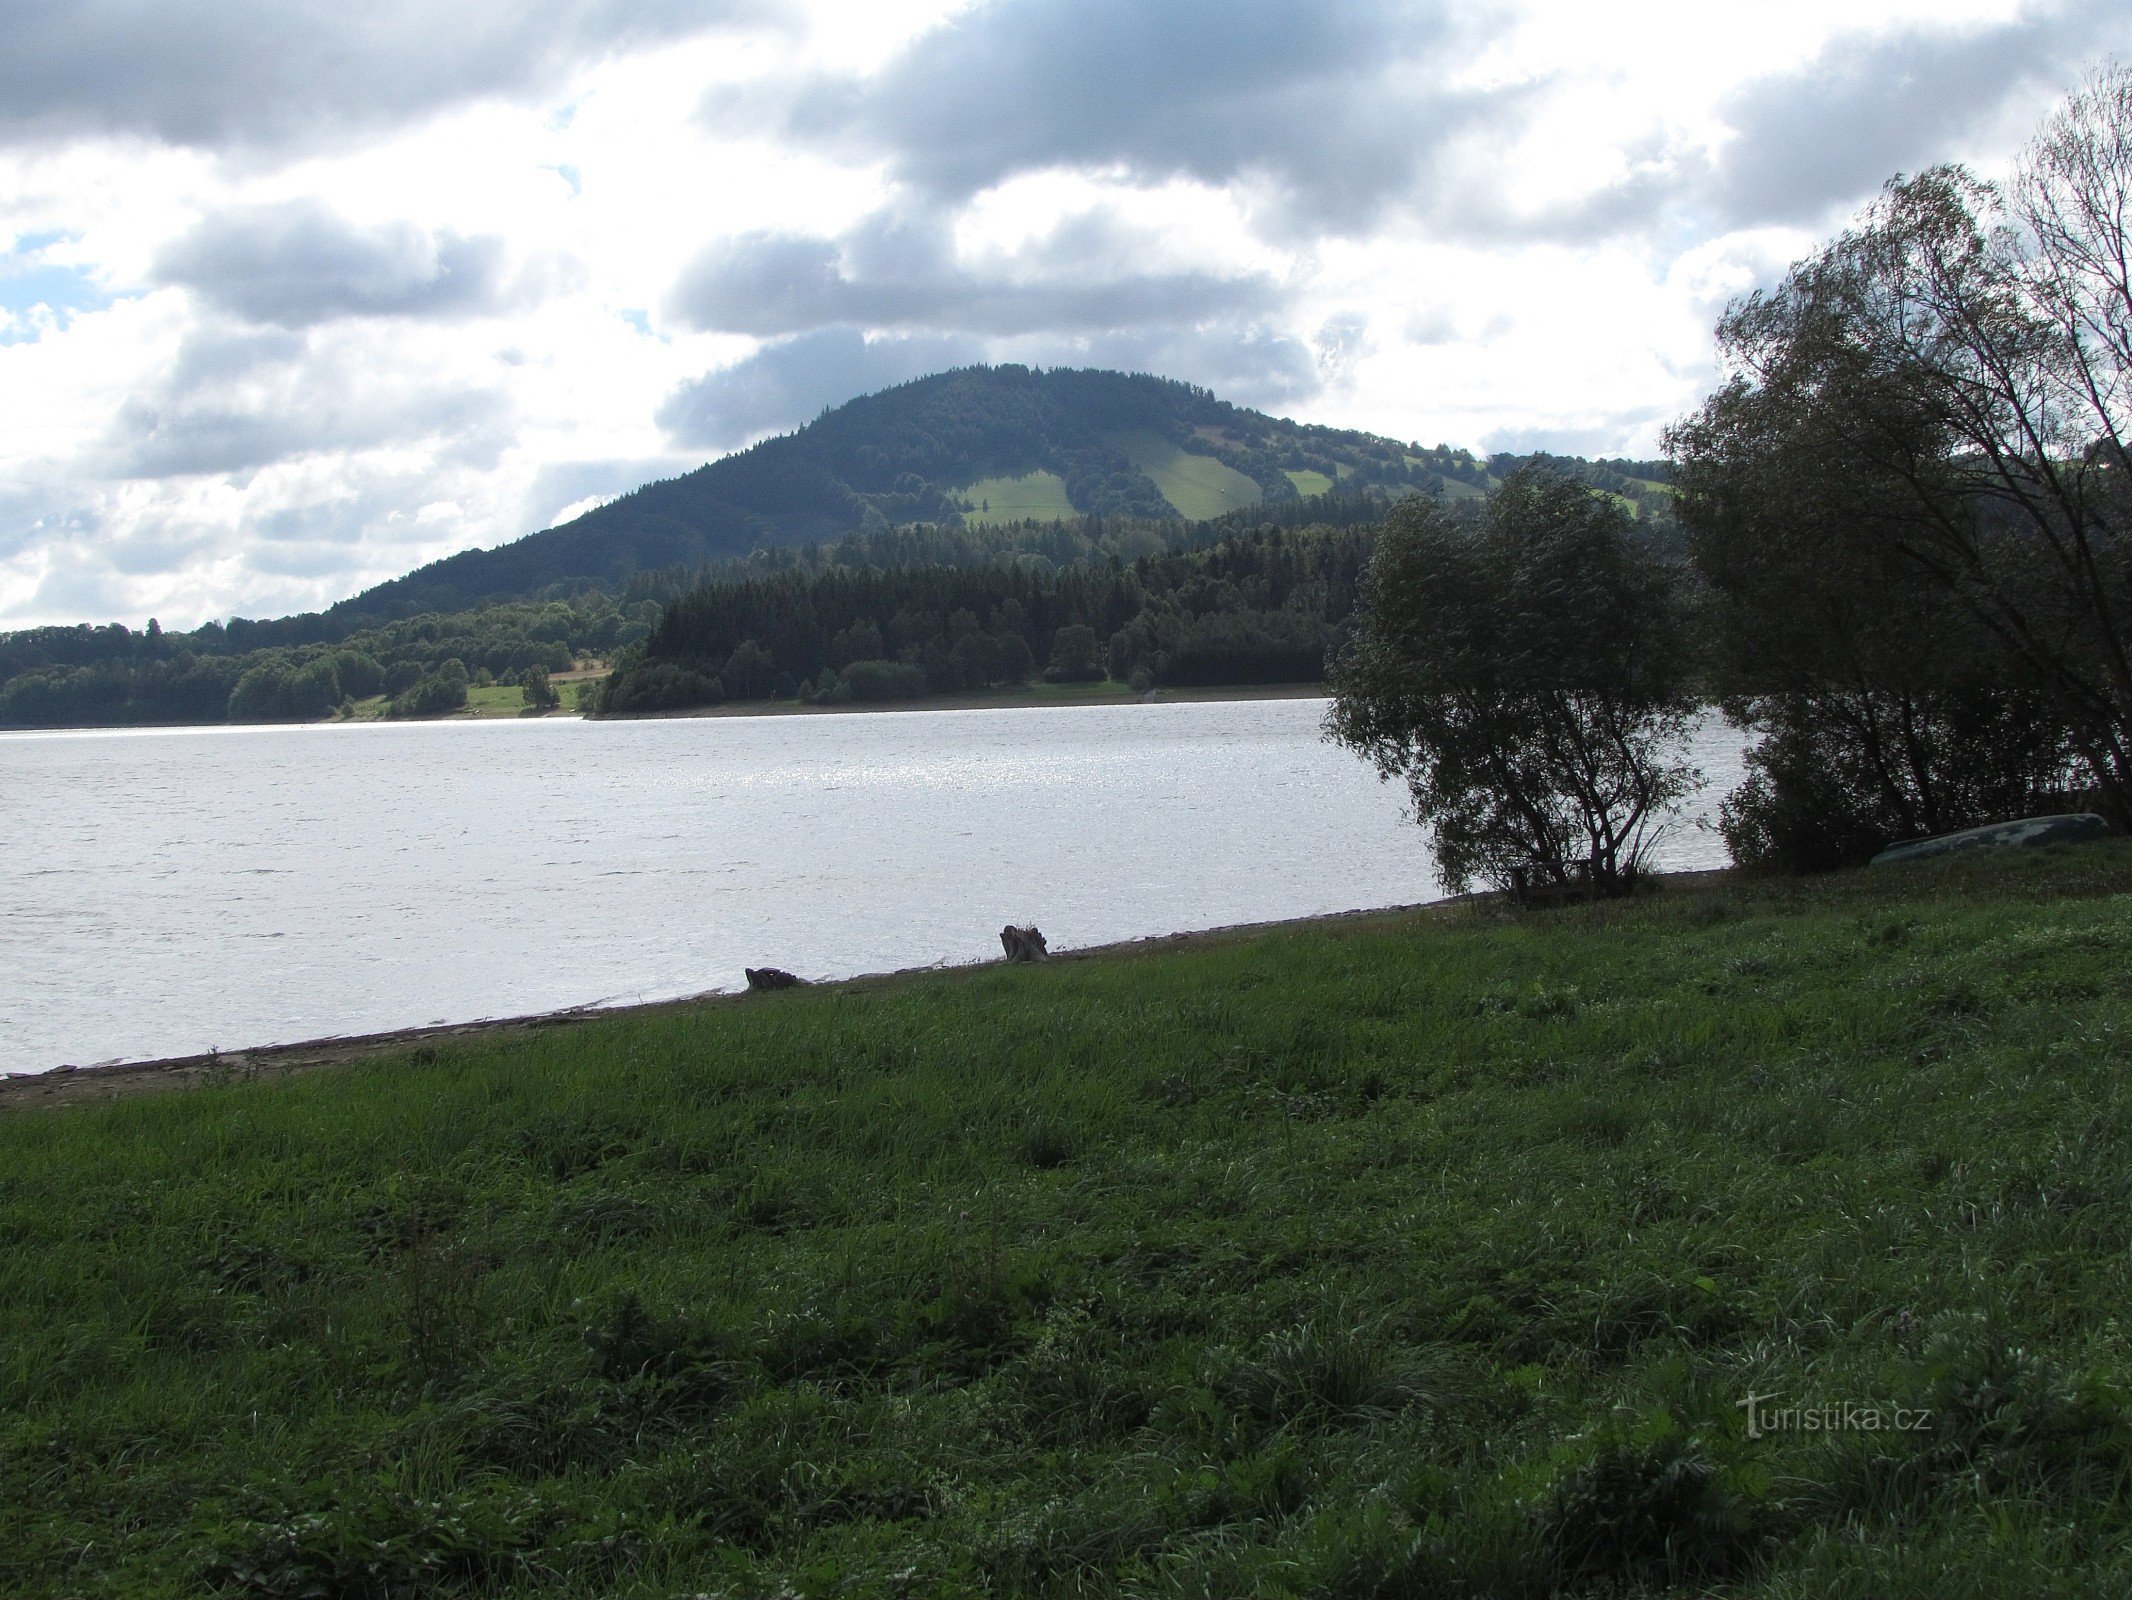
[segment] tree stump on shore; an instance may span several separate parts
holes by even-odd
[[[1045,960],[1049,952],[1045,936],[1034,925],[1024,928],[1008,925],[1002,929],[1001,940],[1008,963],[1027,963]]]

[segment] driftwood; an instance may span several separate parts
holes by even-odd
[[[1007,962],[1012,963],[1025,963],[1045,960],[1048,954],[1048,946],[1044,935],[1034,925],[1024,928],[1008,925],[1002,929],[1001,938]]]
[[[765,967],[758,969],[744,969],[749,990],[759,992],[807,986],[807,981],[781,969]]]

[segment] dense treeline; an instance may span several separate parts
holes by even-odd
[[[610,677],[601,710],[631,712],[744,700],[802,697],[824,702],[900,698],[1024,683],[1037,673],[1055,682],[1111,677],[1145,686],[1316,682],[1348,616],[1375,536],[1372,523],[1291,529],[1269,524],[1209,546],[1135,560],[1086,562],[1052,570],[1027,561],[972,567],[936,565],[896,570],[841,567],[708,583],[670,605],[637,659]]]
[[[394,715],[438,715],[464,706],[470,684],[524,681],[529,674],[568,670],[584,657],[604,657],[644,639],[659,611],[656,601],[585,594],[569,600],[496,606],[457,615],[417,617],[347,634],[333,642],[254,648],[260,624],[210,624],[189,633],[166,633],[153,622],[139,632],[120,626],[34,629],[0,637],[0,726],[34,727],[320,720],[335,715],[346,702],[389,694]]]

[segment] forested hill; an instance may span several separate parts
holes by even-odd
[[[1000,367],[951,371],[846,403],[803,428],[505,546],[457,555],[319,612],[268,620],[229,619],[182,634],[83,624],[0,634],[0,727],[302,719],[330,715],[343,698],[402,691],[448,669],[507,683],[592,656],[608,660],[646,641],[665,604],[709,584],[760,584],[824,574],[1015,566],[1038,574],[1179,555],[1284,529],[1369,529],[1398,495],[1479,496],[1529,457],[1407,445],[1367,434],[1276,420],[1172,380],[1107,372]],[[1167,682],[1199,681],[1218,659],[1243,682],[1314,656],[1339,617],[1311,606],[1309,620],[1158,628],[1119,660]],[[1665,462],[1542,458],[1633,507],[1662,545],[1676,545]],[[738,639],[693,638],[652,656],[736,695],[761,674],[723,669],[767,624],[734,615]],[[801,688],[848,666],[828,635],[781,666]],[[1055,647],[1043,605],[1027,606],[1018,627],[1041,670]],[[1158,587],[1182,616],[1197,616],[1202,592],[1185,564]],[[1064,605],[1077,625],[1117,632],[1117,618]],[[649,679],[626,671],[618,688],[647,691]],[[932,635],[898,646],[923,658]],[[927,682],[958,681],[932,661]],[[936,619],[950,633],[959,600]]]
[[[354,597],[334,612],[380,619],[461,609],[491,600],[529,597],[557,584],[613,588],[636,574],[693,568],[757,550],[799,546],[916,522],[965,525],[1096,516],[1199,519],[1341,487],[1463,494],[1486,486],[1488,465],[1460,450],[1420,449],[1368,434],[1289,422],[1223,402],[1202,388],[1157,377],[1100,370],[969,367],[918,380],[835,407],[805,427],[675,478],[646,486],[567,523],[492,549],[461,553]]]

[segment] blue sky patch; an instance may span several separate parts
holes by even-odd
[[[62,231],[26,233],[15,237],[10,248],[0,254],[0,344],[34,343],[48,327],[62,332],[77,313],[105,308],[113,299],[80,267],[40,262],[37,257],[52,246],[77,237]]]
[[[74,267],[35,264],[22,271],[12,272],[0,264],[0,310],[16,314],[43,305],[56,312],[72,313],[100,309],[110,304],[112,299],[85,271]]]

